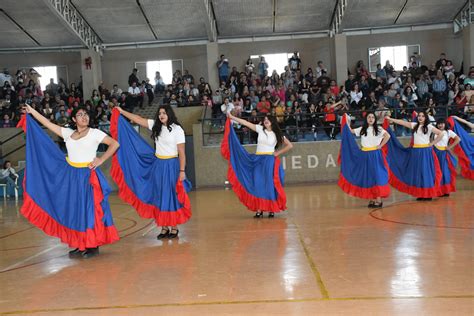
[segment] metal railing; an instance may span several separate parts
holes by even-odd
[[[390,108],[371,110],[360,110],[336,111],[332,113],[320,112],[308,113],[288,114],[281,116],[277,116],[277,120],[283,118],[283,122],[278,124],[286,136],[293,142],[308,141],[321,141],[335,139],[340,130],[340,119],[342,115],[347,113],[352,119],[352,126],[361,126],[365,115],[364,114],[368,112],[379,112],[388,112],[392,118],[405,119],[412,122],[412,115],[413,111],[419,112],[425,110],[431,110],[435,112],[432,116],[435,120],[441,118],[446,118],[451,115],[466,116],[463,112],[464,106],[453,105],[451,106],[446,106],[426,107]],[[223,128],[226,118],[221,112],[218,116],[210,117],[210,112],[206,109],[203,116],[202,123],[203,146],[212,146],[217,145],[217,140],[220,144],[221,135],[223,135]],[[242,144],[256,144],[256,133],[244,127],[238,127],[234,129]],[[396,131],[402,134],[397,136],[408,136],[412,132],[401,127],[397,126]],[[326,119],[328,114],[335,114],[335,120],[327,121]],[[260,121],[265,115],[260,114],[253,119]],[[468,120],[474,120],[474,115],[470,112]],[[290,121],[293,124],[285,124]],[[248,119],[248,116],[241,118]],[[214,143],[209,140],[214,140]]]

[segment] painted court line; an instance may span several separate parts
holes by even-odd
[[[54,246],[53,246],[35,254],[20,261],[1,270],[0,273],[10,270],[22,265],[30,260],[49,252],[63,245],[59,244]]]

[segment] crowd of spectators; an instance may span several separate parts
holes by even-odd
[[[111,109],[117,104],[131,111],[151,104],[158,94],[162,99],[158,102],[174,107],[203,105],[212,111],[212,124],[217,128],[222,128],[226,113],[231,111],[236,115],[258,123],[259,117],[270,113],[275,115],[280,126],[293,141],[306,136],[316,140],[322,131],[329,139],[335,139],[338,132],[338,117],[348,110],[355,119],[362,118],[366,111],[375,111],[380,123],[388,113],[398,118],[410,120],[412,111],[427,108],[431,121],[447,113],[438,106],[450,106],[449,112],[469,119],[474,110],[474,67],[470,68],[466,75],[456,71],[451,60],[444,54],[434,63],[428,66],[422,64],[419,56],[414,56],[402,71],[395,71],[388,61],[384,65],[378,64],[375,73],[370,73],[362,61],[358,62],[354,71],[348,73],[348,77],[343,86],[338,86],[335,79],[328,77],[328,71],[323,61],[317,61],[315,68],[302,69],[302,62],[297,51],[293,53],[283,73],[269,72],[269,66],[263,56],[256,60],[249,58],[241,69],[231,65],[228,59],[222,54],[216,64],[220,85],[214,89],[201,76],[198,82],[187,70],[174,72],[171,84],[165,84],[160,73],[156,72],[153,85],[149,79],[140,80],[137,68],[128,76],[128,88],[123,90],[114,84],[110,90],[102,83],[88,96],[83,95],[82,82],[68,84],[60,78],[58,84],[51,79],[45,90],[41,89],[39,84],[40,76],[34,69],[25,70],[19,69],[13,77],[6,68],[0,75],[0,127],[14,127],[19,118],[20,110],[24,103],[30,104],[52,121],[60,125],[66,125],[73,108],[83,103],[91,112],[91,125],[108,132]],[[242,140],[246,134],[251,141],[255,141],[255,136],[243,127],[236,125],[236,129]]]

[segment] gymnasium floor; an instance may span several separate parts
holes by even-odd
[[[240,204],[232,191],[221,189],[196,191],[190,194],[194,213],[192,219],[181,227],[179,240],[157,241],[158,232],[154,224],[137,216],[134,210],[112,195],[111,202],[116,224],[122,238],[118,243],[102,247],[100,256],[88,260],[70,259],[66,255],[68,248],[30,225],[18,212],[20,205],[14,201],[0,202],[0,314],[66,315],[295,315],[474,315],[474,183],[458,179],[458,192],[449,197],[429,202],[417,202],[408,196],[395,191],[383,209],[371,212],[364,201],[346,196],[334,184],[286,186],[289,211],[272,219],[255,219]]]

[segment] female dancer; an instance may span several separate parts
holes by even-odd
[[[368,112],[366,116],[362,127],[351,129],[350,124],[350,120],[345,114],[342,120],[342,134],[341,152],[340,156],[341,160],[341,169],[338,184],[341,189],[348,194],[353,196],[370,200],[368,206],[370,208],[377,208],[383,206],[382,197],[388,197],[390,193],[388,170],[381,149],[390,140],[390,135],[380,126],[378,126],[374,112]],[[362,149],[360,150],[351,133],[361,137],[361,143]]]
[[[111,173],[113,179],[118,185],[120,197],[135,208],[142,218],[153,218],[158,226],[163,226],[157,239],[168,238],[176,238],[179,232],[178,225],[186,222],[191,216],[191,206],[183,184],[187,185],[185,173],[186,160],[185,153],[185,135],[171,107],[167,105],[161,105],[158,110],[154,120],[144,118],[126,111],[119,107],[114,108],[111,120],[111,135],[121,143],[121,150],[113,157]],[[120,114],[141,126],[152,131],[151,137],[155,142],[156,152],[146,142]]]
[[[437,120],[436,127],[443,132],[443,136],[441,140],[437,143],[434,149],[439,161],[442,174],[442,179],[440,185],[440,196],[446,197],[450,195],[450,193],[456,191],[455,185],[456,175],[456,169],[457,162],[452,153],[452,149],[461,141],[457,134],[448,128],[448,125],[443,117]],[[452,138],[454,140],[450,145],[449,142]]]
[[[282,187],[284,174],[283,168],[280,167],[280,161],[278,156],[289,151],[293,146],[289,140],[282,133],[275,118],[268,115],[263,118],[263,125],[257,125],[236,117],[229,113],[225,127],[224,138],[221,145],[221,152],[224,158],[229,161],[228,174],[228,179],[241,202],[251,211],[256,212],[254,217],[259,218],[263,216],[263,212],[269,212],[269,217],[272,218],[275,212],[280,212],[286,209],[286,195]],[[236,122],[252,130],[258,134],[256,154],[249,154],[243,147],[238,140],[234,130],[231,126],[231,120]],[[279,148],[284,143],[284,147],[276,151],[275,148]]]
[[[387,117],[387,121],[412,129],[413,133],[413,147],[405,148],[396,138],[391,129],[387,125],[387,130],[392,137],[387,144],[387,159],[389,167],[389,180],[390,184],[400,191],[411,195],[417,197],[417,200],[430,200],[434,197],[439,196],[440,184],[442,175],[437,157],[432,148],[432,146],[438,143],[443,136],[443,132],[431,125],[426,112],[420,112],[417,116],[417,122],[407,122],[403,120],[395,119]],[[430,137],[433,132],[436,136],[434,140],[430,142]]]
[[[119,146],[117,142],[100,130],[89,127],[90,119],[89,114],[84,107],[78,107],[74,109],[71,116],[75,129],[61,127],[52,123],[29,105],[26,105],[25,111],[30,114],[23,117],[19,124],[27,132],[26,143],[26,166],[24,196],[24,203],[21,209],[22,214],[33,224],[44,231],[48,235],[60,238],[63,242],[76,249],[69,252],[70,257],[79,257],[88,258],[99,254],[99,246],[117,241],[119,237],[113,222],[112,216],[108,202],[108,196],[111,191],[104,176],[98,168],[105,161],[112,156]],[[66,159],[59,148],[31,117],[32,116],[65,141],[68,155]],[[97,148],[101,142],[109,146],[107,150],[101,157],[96,157]]]
[[[458,155],[459,162],[461,169],[461,175],[467,179],[474,180],[474,137],[467,132],[457,121],[464,124],[474,132],[474,124],[470,122],[456,116],[451,116],[447,120],[451,127],[461,140],[459,146],[454,146],[454,152]]]

